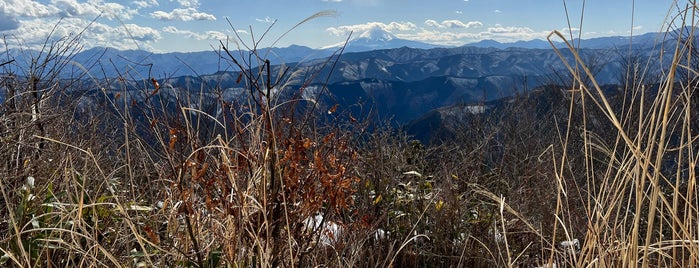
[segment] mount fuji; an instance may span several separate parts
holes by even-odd
[[[362,33],[357,37],[350,40],[345,48],[345,52],[359,52],[383,49],[390,49],[406,47],[421,49],[429,49],[444,46],[435,45],[422,42],[403,39],[396,37],[395,35],[376,26]],[[323,49],[335,49],[341,47],[344,43],[344,42],[320,48]]]

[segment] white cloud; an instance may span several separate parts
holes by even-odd
[[[492,12],[496,13],[502,13],[502,11],[497,9]]]
[[[440,23],[434,20],[429,19],[424,22],[424,23],[430,27],[441,28],[463,29],[470,28],[474,28],[483,26],[482,22],[476,21],[472,21],[465,23],[458,20],[445,20]]]
[[[88,0],[84,3],[77,0],[52,0],[46,4],[39,3],[38,1],[26,0],[5,0],[0,3],[0,13],[3,17],[10,18],[15,22],[19,18],[43,18],[60,16],[61,17],[90,17],[90,21],[100,15],[111,20],[117,18],[128,20],[132,19],[133,15],[137,14],[137,10],[129,8],[121,4],[112,2],[105,2],[102,0]]]
[[[399,38],[412,40],[425,42],[430,43],[448,45],[454,45],[456,46],[465,44],[464,39],[472,39],[477,34],[470,33],[466,33],[448,32],[437,30],[431,30],[423,29],[420,31],[415,33],[411,33],[397,34],[396,36]]]
[[[27,17],[31,18],[46,17],[54,15],[60,10],[53,6],[45,5],[35,1],[29,0],[4,0],[0,2],[0,14],[12,17]]]
[[[506,27],[498,25],[494,27],[490,27],[480,31],[473,31],[474,28],[450,28],[433,20],[428,20],[424,23],[433,28],[423,28],[417,31],[395,34],[399,38],[413,40],[436,44],[457,46],[486,39],[491,39],[502,42],[512,42],[521,40],[544,39],[548,33],[548,31],[537,32],[527,27],[513,27],[515,26]]]
[[[501,26],[497,25],[499,26],[487,28],[489,33],[498,34],[509,34],[526,33],[530,33],[534,32],[533,30],[527,27],[516,27],[512,26],[506,27]]]
[[[74,17],[86,15],[91,16],[99,16],[100,12],[95,5],[88,3],[79,3],[75,0],[52,0],[51,4],[61,10],[59,15],[64,16]]]
[[[112,29],[117,30],[116,34],[121,37],[125,37],[128,39],[132,38],[137,41],[151,42],[159,40],[161,37],[159,32],[155,29],[149,27],[141,26],[134,24],[127,24],[123,25],[128,29],[128,36],[123,36],[126,31],[123,27],[116,27]]]
[[[171,21],[171,20],[188,21],[215,20],[217,18],[212,14],[198,11],[200,4],[198,0],[176,0],[181,7],[182,8],[174,8],[171,12],[161,11],[157,11],[150,13],[151,17],[162,20]],[[170,0],[171,2],[174,0]]]
[[[330,27],[325,30],[329,32],[334,35],[339,36],[345,35],[351,32],[359,32],[359,33],[367,31],[373,28],[379,28],[385,31],[391,32],[400,31],[409,31],[416,30],[418,27],[414,23],[410,22],[391,22],[387,24],[379,22],[368,22],[370,23],[352,25],[348,25],[336,27]]]
[[[171,26],[162,27],[162,31],[165,32],[185,36],[183,37],[199,40],[225,40],[228,36],[224,33],[216,31],[207,31],[203,33],[198,33],[188,30],[180,30],[175,27]]]
[[[130,20],[138,13],[138,10],[127,7],[121,4],[102,0],[89,0],[82,2],[78,0],[51,0],[47,3],[43,4],[37,1],[27,0],[5,0],[0,2],[0,32],[9,33],[13,30],[19,30],[23,22],[32,19],[48,19],[45,21],[57,21],[58,17],[71,18],[76,18],[76,20],[64,20],[63,24],[65,24],[82,21],[80,25],[86,25],[99,16],[106,19],[113,20],[117,18],[123,21]],[[31,21],[26,25],[31,25]],[[45,25],[44,28],[50,28]],[[146,0],[149,1],[157,1],[155,0]],[[64,28],[68,26],[63,25]]]
[[[569,31],[575,32],[579,32],[580,30],[581,29],[577,27],[573,27],[571,28],[566,27],[559,30],[562,32],[571,32]]]
[[[321,0],[324,2],[341,2],[344,0]]]
[[[266,16],[266,17],[262,19],[258,18],[255,19],[256,21],[264,23],[271,23],[275,21],[276,20],[268,16]]]
[[[181,6],[185,7],[189,7],[198,8],[199,6],[200,5],[198,0],[177,0],[177,1]]]
[[[34,49],[38,49],[46,42],[52,30],[54,31],[51,36],[54,39],[49,41],[54,41],[64,37],[82,33],[81,38],[81,44],[88,48],[98,46],[112,47],[119,49],[150,49],[152,44],[161,39],[160,33],[157,29],[130,24],[114,27],[98,22],[93,22],[77,18],[72,17],[61,19],[59,24],[59,18],[38,18],[20,21],[20,25],[17,29],[5,32],[12,38],[7,38],[10,42],[9,46],[14,47],[20,46],[24,48]]]
[[[117,3],[104,3],[98,5],[98,8],[101,8],[101,10],[105,16],[110,19],[119,18],[123,20],[132,20],[134,15],[138,14],[138,10],[129,8]]]
[[[166,26],[162,28],[163,33],[164,32],[171,33],[178,33],[182,31],[173,26]]]
[[[152,17],[157,19],[170,21],[171,20],[189,21],[198,20],[216,20],[216,17],[214,15],[202,12],[198,12],[196,8],[189,7],[187,8],[180,8],[174,9],[170,12],[158,11],[151,13]]]
[[[58,15],[62,16],[73,17],[85,16],[94,18],[100,15],[111,20],[118,18],[124,20],[129,20],[133,18],[133,15],[137,14],[137,10],[131,9],[117,3],[108,2],[106,3],[101,0],[91,0],[80,4],[77,0],[52,0],[51,5],[59,9]]]
[[[424,23],[429,26],[432,27],[438,28],[442,27],[442,25],[436,21],[431,19],[429,19],[424,22]]]
[[[570,28],[566,27],[562,28],[558,31],[564,34],[576,34],[580,33],[580,28],[574,27]]]
[[[228,39],[228,36],[224,33],[217,31],[206,31],[205,33],[207,37],[208,40],[224,40]]]
[[[136,0],[138,1],[134,1],[131,3],[139,8],[145,8],[155,6],[159,6],[159,4],[157,0]]]
[[[544,39],[549,31],[537,32],[528,27],[520,27],[512,26],[504,27],[499,25],[495,27],[490,27],[484,32],[479,33],[480,39],[494,39],[498,41],[509,42],[521,40]]]

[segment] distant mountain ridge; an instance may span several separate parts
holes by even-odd
[[[663,41],[663,39],[670,40],[674,38],[680,30],[669,33],[669,37],[663,33],[651,32],[630,37],[628,36],[618,36],[600,37],[585,39],[580,39],[576,38],[569,43],[577,48],[599,49],[628,47],[630,44],[636,48],[647,48],[653,46],[657,42]],[[476,42],[463,45],[466,46],[473,46],[487,48],[496,48],[501,49],[514,48],[541,49],[551,49],[551,44],[546,40],[539,39],[527,40],[523,40],[512,42],[500,42],[491,39],[487,39]],[[556,47],[562,48],[566,45],[555,36],[552,40]],[[688,30],[683,31],[688,32]]]
[[[320,107],[319,111],[338,105],[338,111],[344,110],[353,115],[360,115],[369,110],[382,119],[390,118],[398,125],[412,124],[419,127],[440,124],[467,114],[486,112],[490,109],[481,104],[527,92],[542,85],[565,85],[571,81],[558,54],[550,48],[539,48],[545,41],[525,41],[514,43],[518,47],[492,41],[482,41],[479,46],[412,48],[406,45],[421,45],[408,42],[377,28],[360,35],[348,44],[348,50],[339,57],[328,58],[339,48],[328,48],[321,50],[300,46],[260,49],[257,53],[271,60],[270,75],[274,79],[287,68],[298,78],[283,82],[287,87],[279,89],[279,96],[301,92],[304,99],[311,100]],[[231,62],[228,54],[221,51],[158,54],[139,50],[121,51],[110,48],[93,48],[79,53],[70,60],[84,65],[95,79],[80,79],[80,88],[92,92],[106,92],[108,96],[122,96],[136,103],[149,98],[142,93],[151,90],[153,77],[165,90],[159,90],[164,101],[171,101],[168,94],[202,94],[207,103],[216,103],[216,98],[221,97],[227,100],[241,101],[250,92],[238,80],[238,70]],[[646,34],[630,40],[612,37],[580,41],[583,45],[601,48],[584,48],[577,50],[583,59],[598,58],[595,77],[600,84],[618,84],[623,62],[617,45],[639,42],[638,56],[656,58],[647,44],[654,44],[655,34]],[[250,61],[249,50],[229,51],[240,62]],[[569,63],[574,61],[571,51],[561,48],[560,53]],[[82,73],[82,69],[68,63],[69,72]],[[360,50],[362,46],[367,49],[370,44],[383,49]],[[351,52],[351,46],[361,51]]]
[[[504,49],[469,47],[422,49],[402,48],[346,53],[338,59],[332,72],[328,68],[322,69],[326,62],[323,58],[296,65],[296,70],[306,70],[318,79],[307,83],[292,80],[283,91],[289,93],[298,92],[303,86],[304,99],[318,100],[318,106],[329,107],[339,103],[340,109],[350,109],[353,115],[362,114],[361,107],[373,110],[380,118],[390,118],[397,124],[405,124],[434,109],[451,105],[492,101],[535,88],[543,84],[559,82],[553,72],[564,68],[557,54],[553,50],[535,49]],[[244,85],[237,84],[237,72],[219,72],[214,74],[198,76],[182,76],[159,80],[161,85],[171,85],[182,90],[195,90],[213,88],[221,89],[225,96],[241,96],[245,92]],[[615,61],[604,65],[598,77],[598,83],[616,83],[615,69],[620,68]],[[603,53],[603,50],[586,49],[579,51],[584,56]],[[273,78],[281,71],[282,65],[275,65],[270,67]],[[562,51],[567,60],[573,60],[570,52]],[[324,96],[319,96],[320,88],[325,88]],[[469,106],[471,110],[480,108]]]
[[[97,47],[79,52],[72,61],[87,68],[93,77],[108,77],[129,76],[137,78],[144,77],[164,78],[182,76],[196,76],[210,74],[222,71],[231,71],[237,68],[231,64],[229,57],[222,50],[214,51],[156,53],[140,50],[130,50],[122,51],[111,48]],[[353,52],[362,52],[391,49],[410,48],[425,50],[426,55],[432,50],[441,51],[448,48],[426,43],[402,39],[378,27],[374,27],[350,40],[345,49],[343,57],[348,57]],[[268,55],[272,63],[284,63],[291,64],[299,62],[311,62],[316,59],[323,59],[337,52],[344,43],[317,49],[296,45],[283,48],[261,48],[258,52],[263,55]],[[587,39],[579,42],[581,48],[596,49],[604,49],[621,48],[633,44],[635,48],[645,49],[651,47],[661,35],[657,33],[648,33],[631,38],[619,36]],[[551,49],[549,42],[539,39],[509,43],[502,43],[492,40],[484,40],[462,46],[506,50],[511,48],[532,49]],[[3,58],[17,59],[18,69],[14,72],[19,73],[29,66],[30,56],[39,53],[28,51],[10,50],[0,54]],[[229,48],[234,50],[230,52],[240,61],[244,61],[249,52],[235,48]],[[72,67],[66,74],[71,76],[85,71],[81,68]],[[564,45],[560,42],[556,42],[558,48]],[[572,44],[578,44],[577,40]]]

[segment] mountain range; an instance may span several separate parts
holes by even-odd
[[[635,48],[648,48],[655,44],[656,39],[659,41],[666,37],[664,34],[656,33],[651,32],[631,37],[625,36],[597,37],[599,38],[581,39],[575,38],[569,43],[577,48],[598,49],[621,48],[632,46]],[[541,49],[549,49],[553,46],[546,40],[536,39],[524,41],[519,41],[502,43],[494,40],[487,39],[476,42],[467,44],[465,46],[488,47],[501,49],[514,48]],[[565,42],[554,39],[554,45],[559,48],[565,48]]]
[[[220,48],[214,51],[156,53],[142,50],[128,50],[122,51],[105,47],[96,47],[76,53],[71,61],[83,67],[75,67],[65,72],[65,76],[73,76],[77,73],[85,72],[82,68],[89,70],[89,74],[94,77],[146,77],[165,78],[181,76],[197,76],[238,69],[230,63],[228,55]],[[390,33],[379,28],[375,27],[351,39],[346,45],[344,52],[364,52],[385,49],[395,49],[406,47],[428,50],[450,48],[422,42],[401,39]],[[280,48],[276,47],[259,49],[258,53],[274,63],[280,64],[284,63],[289,64],[325,58],[334,54],[345,44],[341,43],[316,49],[297,45]],[[655,44],[655,40],[664,37],[656,33],[648,33],[631,38],[622,36],[604,37],[581,40],[576,39],[572,43],[581,48],[592,49],[619,49],[631,45],[635,48],[641,48],[645,49]],[[550,49],[551,45],[546,40],[534,40],[503,43],[492,40],[485,40],[460,46],[463,48],[474,47],[499,49],[503,50],[516,48],[523,49]],[[15,59],[17,68],[12,71],[19,73],[27,69],[37,52],[10,49],[4,53],[0,51],[0,58]],[[241,62],[246,61],[248,51],[235,48],[229,48],[234,56]],[[563,42],[556,42],[556,47],[563,47]]]
[[[364,114],[370,110],[381,119],[389,118],[398,125],[427,126],[437,118],[459,118],[458,114],[477,113],[487,110],[484,104],[532,90],[543,85],[563,85],[572,81],[560,58],[547,41],[538,40],[503,43],[489,40],[458,47],[437,47],[431,44],[401,39],[378,28],[373,28],[348,42],[342,55],[337,54],[344,44],[317,49],[300,46],[260,49],[257,54],[272,61],[271,73],[274,78],[288,68],[298,76],[314,78],[305,80],[288,80],[280,91],[289,98],[294,92],[303,92],[303,98],[316,100],[322,110],[337,105],[353,115]],[[139,50],[121,51],[110,48],[94,48],[77,53],[63,71],[64,75],[72,77],[88,70],[92,78],[81,80],[82,88],[96,88],[95,82],[108,85],[105,89],[110,96],[131,97],[135,102],[144,101],[144,87],[149,87],[153,78],[173,92],[187,92],[211,100],[221,96],[229,100],[243,97],[247,92],[245,86],[238,83],[238,69],[224,50],[186,53],[153,53]],[[658,34],[649,33],[631,38],[611,37],[580,40],[578,52],[590,65],[599,84],[619,84],[624,69],[625,47],[632,44],[638,61],[656,57],[658,52],[652,49]],[[22,60],[37,55],[32,52],[11,50],[1,57],[18,59],[14,66],[4,66],[2,71],[22,75],[27,66],[22,66]],[[252,58],[248,50],[230,50],[230,54],[239,62],[245,63]],[[573,63],[572,53],[560,43],[556,43],[565,59]],[[255,68],[258,62],[250,62],[250,67]]]

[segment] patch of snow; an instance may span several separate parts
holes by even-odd
[[[314,86],[309,86],[303,89],[302,98],[302,99],[311,100],[315,100],[317,97],[320,90],[320,87],[318,86],[312,85]]]
[[[367,39],[373,41],[389,41],[397,38],[396,37],[396,36],[387,31],[386,31],[381,28],[377,26],[376,26],[374,27],[373,27],[367,31],[362,33],[357,39]]]
[[[486,108],[484,105],[470,105],[464,107],[465,111],[467,111],[472,114],[481,114],[485,112]]]
[[[31,189],[33,189],[35,186],[35,178],[32,176],[28,176],[26,180],[26,185]]]
[[[383,239],[387,237],[389,233],[388,232],[384,230],[379,228],[374,233],[374,238],[375,240],[379,240]]]
[[[306,229],[311,232],[320,232],[320,241],[322,244],[330,246],[334,244],[342,234],[344,230],[344,228],[336,223],[331,221],[323,221],[324,219],[322,215],[315,215],[317,216],[307,218],[304,222]]]
[[[567,250],[576,251],[576,252],[580,250],[581,248],[579,240],[577,238],[575,239],[569,240],[560,242],[559,245],[562,249]]]
[[[409,171],[402,173],[405,175],[414,175],[420,177],[422,177],[422,175],[416,171]]]

